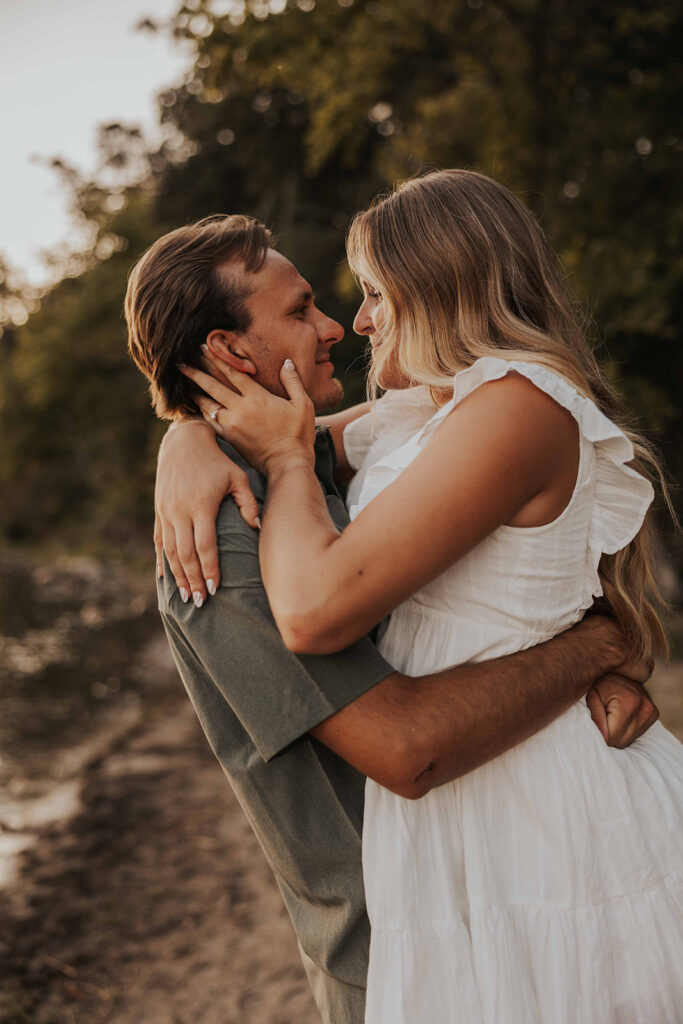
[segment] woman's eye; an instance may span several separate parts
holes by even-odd
[[[369,291],[367,294],[367,297],[373,299],[381,299],[381,297],[380,293],[376,292]]]

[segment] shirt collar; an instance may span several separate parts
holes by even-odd
[[[315,448],[315,472],[326,493],[338,493],[334,479],[334,475],[337,465],[337,461],[333,441],[329,429],[325,427],[316,427]]]

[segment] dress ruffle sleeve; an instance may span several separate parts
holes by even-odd
[[[512,371],[523,375],[572,414],[585,438],[593,444],[595,453],[595,488],[588,542],[590,556],[587,567],[592,587],[592,596],[600,596],[602,589],[598,575],[598,566],[602,554],[614,554],[629,544],[639,531],[654,497],[652,484],[628,464],[634,457],[633,445],[621,429],[602,413],[591,399],[582,394],[564,378],[537,364],[486,357],[454,376],[454,396],[425,426],[417,440],[421,448],[452,409],[483,383],[500,379]]]

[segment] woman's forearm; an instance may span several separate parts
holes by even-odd
[[[480,388],[448,416],[406,468],[387,482],[363,507],[352,523],[339,536],[325,514],[323,497],[312,473],[312,451],[306,468],[306,447],[301,429],[290,438],[277,435],[264,452],[263,465],[277,458],[278,470],[271,483],[271,505],[279,542],[267,545],[264,578],[283,637],[288,636],[298,653],[327,654],[347,646],[471,551],[532,501],[548,484],[555,462],[553,410],[536,408],[525,388],[514,386],[494,395]]]
[[[276,462],[268,467],[268,485],[259,548],[262,576],[273,614],[285,642],[289,648],[296,651],[311,615],[315,615],[315,607],[324,605],[328,598],[324,583],[326,555],[340,535],[329,514],[321,484],[315,475],[313,457],[303,453]]]

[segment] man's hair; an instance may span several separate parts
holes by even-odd
[[[244,302],[251,293],[244,273],[254,273],[262,268],[268,249],[275,246],[271,232],[259,221],[242,215],[216,215],[168,233],[156,241],[141,257],[130,272],[125,302],[129,353],[150,383],[150,392],[156,413],[162,419],[173,419],[184,414],[194,415],[199,411],[194,400],[196,386],[177,369],[177,364],[199,365],[202,346],[210,332],[215,329],[245,333],[252,320]],[[232,279],[218,274],[219,265],[234,260],[237,264]]]

